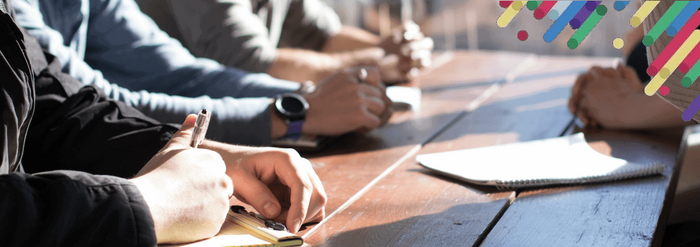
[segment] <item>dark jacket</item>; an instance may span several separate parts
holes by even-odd
[[[51,55],[42,51],[35,39],[25,33],[14,22],[8,0],[1,0],[0,5],[0,107],[2,122],[0,136],[0,246],[155,246],[156,240],[153,223],[148,207],[137,188],[125,178],[133,176],[171,137],[178,126],[162,124],[121,103],[108,100],[101,91],[91,86],[84,87],[68,75],[61,73],[60,63]]]

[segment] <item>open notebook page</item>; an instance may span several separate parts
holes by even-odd
[[[420,155],[416,158],[421,165],[443,174],[477,184],[510,187],[519,187],[592,182],[614,180],[660,173],[665,169],[665,165],[661,164],[644,165],[635,163],[601,154],[592,149],[585,140],[583,132],[570,136],[527,142],[430,154]]]

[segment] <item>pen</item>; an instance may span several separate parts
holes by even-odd
[[[193,148],[197,148],[202,142],[206,134],[208,128],[210,117],[210,113],[205,108],[198,113],[196,121],[191,140],[190,145]]]

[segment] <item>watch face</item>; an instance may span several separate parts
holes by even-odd
[[[306,112],[308,108],[308,104],[304,98],[297,94],[284,94],[279,96],[275,103],[278,111],[291,120],[295,120],[304,117]]]

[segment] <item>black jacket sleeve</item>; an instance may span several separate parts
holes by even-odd
[[[72,171],[55,171],[31,175],[20,173],[14,173],[0,176],[0,238],[0,246],[156,246],[156,238],[149,209],[136,187],[125,179],[109,176],[102,176]]]
[[[47,80],[36,80],[42,90],[52,88],[61,89],[63,84],[52,84],[62,78],[70,78],[64,74],[49,75],[55,70],[46,69],[47,61],[30,62],[32,55],[44,55],[37,44],[29,42],[31,37],[22,34],[12,19],[8,0],[0,0],[0,116],[3,120],[0,124],[0,246],[156,246],[156,238],[150,211],[137,188],[127,180],[118,177],[94,175],[76,171],[48,171],[60,167],[98,170],[102,169],[107,173],[125,170],[122,174],[129,174],[138,169],[159,149],[167,138],[158,138],[142,142],[132,139],[133,147],[122,147],[135,149],[142,145],[151,145],[140,151],[135,151],[136,156],[108,162],[104,159],[113,159],[129,150],[112,149],[100,150],[101,147],[110,148],[114,146],[99,146],[100,142],[121,139],[120,133],[140,139],[139,133],[156,127],[156,136],[172,131],[173,127],[158,124],[148,118],[128,128],[118,128],[119,122],[141,117],[134,109],[109,113],[111,103],[105,101],[103,111],[87,111],[81,108],[71,107],[61,108],[77,91],[69,90],[63,94],[47,95],[36,91],[36,96],[45,99],[39,114],[35,115],[35,75],[45,71]],[[45,142],[48,137],[64,134],[55,132],[87,125],[80,121],[93,122],[93,128],[76,128],[82,131],[67,132],[71,140],[58,138],[52,143]],[[68,144],[88,146],[98,151],[85,159]],[[76,99],[96,99],[101,95],[93,88],[86,88],[84,95]],[[38,124],[50,130],[27,138],[32,133],[33,124]],[[89,133],[110,126],[114,127],[104,133],[114,134],[108,137]],[[59,108],[75,113],[65,118],[56,115]],[[113,166],[120,162],[138,159],[127,167]],[[50,152],[24,151],[31,150],[40,150],[46,145],[51,145]],[[31,175],[22,172],[22,167],[29,168],[38,173]],[[93,103],[102,101],[74,100],[73,102]],[[82,115],[78,121],[63,120]],[[83,115],[76,112],[88,112]]]

